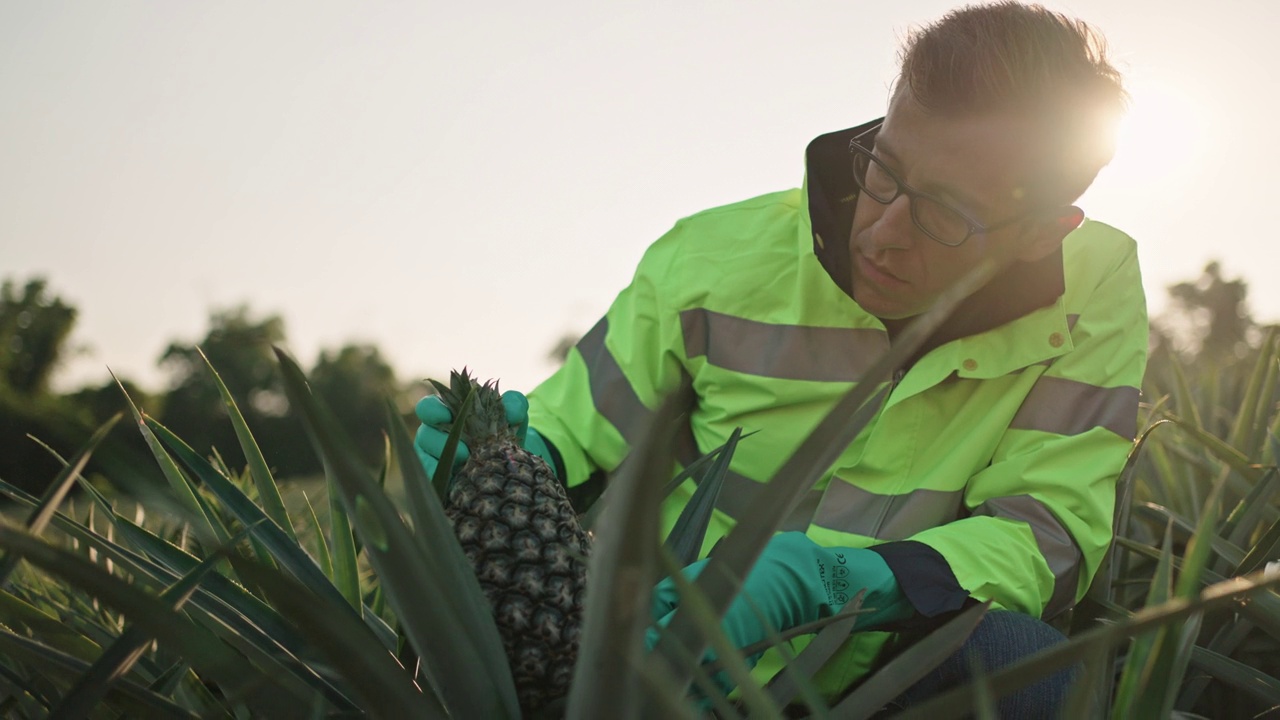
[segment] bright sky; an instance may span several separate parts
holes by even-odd
[[[812,137],[882,115],[899,39],[910,25],[935,18],[954,3],[928,0],[598,2],[333,2],[328,0],[67,2],[0,2],[0,279],[47,275],[54,290],[81,309],[73,342],[89,349],[63,368],[60,387],[105,380],[106,365],[157,390],[163,383],[155,362],[170,341],[202,338],[210,309],[248,302],[257,314],[282,313],[294,353],[308,366],[320,350],[359,340],[378,344],[405,380],[467,364],[511,388],[529,389],[551,370],[545,354],[563,332],[585,332],[627,282],[642,251],[677,219],[705,208],[800,184],[804,146]],[[1280,78],[1280,4],[1259,1],[1080,0],[1051,4],[1100,26],[1127,74],[1134,101],[1118,157],[1081,202],[1087,213],[1137,237],[1152,313],[1164,306],[1166,285],[1196,277],[1210,258],[1248,280],[1255,317],[1280,320],[1275,172],[1280,163],[1275,127]]]

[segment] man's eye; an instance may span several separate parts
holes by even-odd
[[[870,188],[892,190],[897,184],[878,163],[870,163],[866,173],[866,182]]]

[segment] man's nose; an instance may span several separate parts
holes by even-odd
[[[914,241],[915,226],[911,216],[910,198],[906,194],[900,195],[887,205],[882,206],[882,213],[871,226],[872,251],[909,248]]]

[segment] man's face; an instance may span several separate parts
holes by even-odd
[[[927,114],[907,90],[897,93],[875,141],[874,154],[911,187],[947,202],[984,226],[1003,222],[1028,212],[1028,183],[1040,166],[1035,131],[1030,122],[1013,112],[945,118]],[[1015,249],[1034,222],[1018,223],[987,234],[975,234],[959,247],[947,247],[925,235],[912,221],[909,197],[902,195],[886,206],[862,193],[858,199],[850,237],[854,299],[870,313],[886,321],[912,317],[930,309],[941,294],[988,255],[1014,253],[1028,260],[1031,253]]]

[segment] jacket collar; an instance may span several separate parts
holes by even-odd
[[[859,191],[852,177],[848,147],[849,141],[883,121],[878,119],[859,126],[822,135],[812,141],[806,151],[806,200],[813,239],[813,251],[832,280],[852,299],[853,293],[848,241]],[[1016,262],[966,299],[918,353],[917,357],[947,342],[993,329],[1055,303],[1064,292],[1063,257],[1060,248],[1044,258],[1033,262]]]

